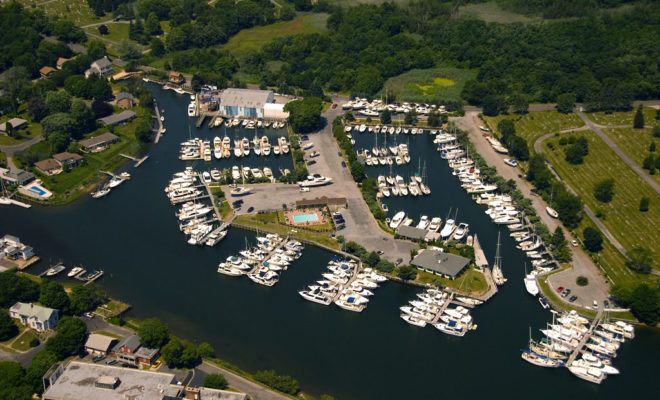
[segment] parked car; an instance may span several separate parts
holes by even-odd
[[[402,258],[398,258],[395,262],[395,265],[397,265],[401,264],[403,260]]]
[[[557,293],[561,293],[564,289],[564,287],[563,286],[559,286],[556,290]]]
[[[571,243],[574,247],[578,247],[578,244],[577,239],[576,241],[575,239],[571,241]]]
[[[608,300],[604,300],[603,302],[604,308],[609,308],[609,302]]]
[[[331,107],[333,109],[335,109],[337,106],[336,102],[335,104],[334,102]]]
[[[94,357],[93,357],[92,361],[95,363],[101,361],[106,358],[106,356],[102,354]]]
[[[381,250],[378,250],[377,253],[378,255],[382,255],[385,253]]]
[[[254,211],[254,207],[249,207],[247,211],[249,213],[253,211]]]
[[[315,160],[311,160],[307,162],[307,165],[311,165],[316,164],[316,161]]]
[[[114,365],[118,363],[118,360],[116,359],[112,359],[108,361],[105,363],[108,365]]]
[[[574,296],[576,295],[572,296],[569,298],[569,302],[575,302],[573,301],[577,300],[578,296]]]
[[[593,302],[593,308],[596,309],[598,308],[598,303],[595,299]]]
[[[344,161],[343,160],[341,164],[342,166],[343,167],[345,168],[346,166],[346,162]]]

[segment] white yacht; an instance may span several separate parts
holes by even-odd
[[[318,174],[316,174],[308,176],[306,180],[298,182],[299,185],[303,187],[321,186],[326,185],[332,183],[332,178],[328,177],[325,177]]]
[[[420,229],[426,229],[429,227],[430,223],[428,217],[429,216],[423,215],[420,220],[416,227]]]
[[[531,274],[527,274],[524,279],[524,281],[525,287],[528,293],[534,296],[538,295],[539,291],[535,276]]]
[[[188,116],[190,117],[194,117],[196,113],[196,105],[195,101],[191,101],[189,104],[188,109]]]
[[[405,218],[405,211],[401,211],[394,215],[394,216],[390,222],[389,226],[393,229],[397,229],[401,224],[402,223],[404,218]]]
[[[433,217],[428,228],[430,230],[436,232],[440,229],[441,224],[442,220],[440,217]]]
[[[592,367],[580,367],[572,365],[568,367],[570,372],[574,374],[575,376],[593,383],[600,384],[606,377],[606,376],[601,369]]]
[[[77,266],[79,267],[75,267],[66,275],[69,277],[74,277],[83,272],[84,270],[85,272],[84,268]]]
[[[451,219],[448,219],[445,224],[440,233],[441,237],[444,239],[449,237],[454,231],[456,229],[455,220]]]

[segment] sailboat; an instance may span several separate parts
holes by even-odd
[[[429,187],[426,183],[427,178],[426,171],[426,163],[425,161],[424,166],[422,172],[421,180],[419,182],[420,189],[423,195],[430,195],[431,191]]]
[[[244,182],[245,178],[245,174],[241,174],[243,175],[242,186],[238,186],[234,188],[231,189],[230,194],[232,196],[242,196],[251,193],[251,189],[245,186]]]
[[[500,244],[500,233],[498,230],[498,238],[496,250],[495,261],[492,270],[493,279],[496,284],[500,285],[504,284],[507,280],[503,275],[501,268]]]
[[[558,359],[553,358],[546,354],[539,353],[531,350],[538,347],[533,341],[531,337],[531,326],[529,329],[529,350],[523,350],[521,356],[524,360],[528,362],[537,366],[553,368],[564,366],[564,362]],[[550,354],[555,353],[551,352]]]

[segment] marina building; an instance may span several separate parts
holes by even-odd
[[[431,273],[453,279],[460,274],[461,271],[471,263],[471,260],[467,258],[453,254],[435,250],[428,249],[424,249],[412,260],[411,265]]]
[[[5,258],[13,259],[15,260],[19,259],[23,260],[27,260],[31,258],[35,255],[33,248],[30,246],[25,245],[21,243],[19,238],[8,234],[1,238],[0,239],[0,259]]]
[[[245,89],[229,88],[223,90],[220,94],[219,110],[222,115],[249,118],[264,118],[266,104],[274,103],[274,92],[266,90]]]
[[[311,207],[315,207],[326,206],[333,211],[337,209],[347,207],[347,199],[344,197],[332,197],[322,196],[317,198],[309,199],[304,198],[295,202],[295,208]]]
[[[116,400],[168,400],[185,399],[208,400],[246,400],[247,396],[242,393],[203,388],[187,388],[181,384],[173,373],[155,372],[75,361],[71,361],[66,365],[58,363],[54,364],[43,377],[44,391],[42,398],[46,400],[86,400],[93,399]]]
[[[9,310],[10,317],[20,320],[22,324],[31,328],[37,331],[43,331],[54,328],[59,319],[58,311],[50,308],[28,303],[17,302]]]
[[[89,354],[96,355],[102,354],[103,355],[107,355],[111,349],[112,345],[118,340],[114,338],[100,334],[93,333],[89,335],[89,336],[85,344],[85,349]]]
[[[98,136],[83,140],[79,141],[82,150],[86,151],[95,152],[101,151],[105,149],[109,145],[118,141],[119,137],[109,132],[107,132]]]
[[[8,169],[0,168],[0,180],[7,184],[16,185],[23,185],[33,180],[35,175],[30,172],[20,169],[14,169],[10,170]]]

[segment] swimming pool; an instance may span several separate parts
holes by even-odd
[[[315,213],[311,213],[309,214],[302,214],[294,215],[293,218],[294,222],[298,223],[305,222],[315,222],[319,220],[318,215]]]
[[[40,196],[42,196],[46,194],[46,191],[41,188],[38,186],[35,185],[27,188],[27,190]]]

